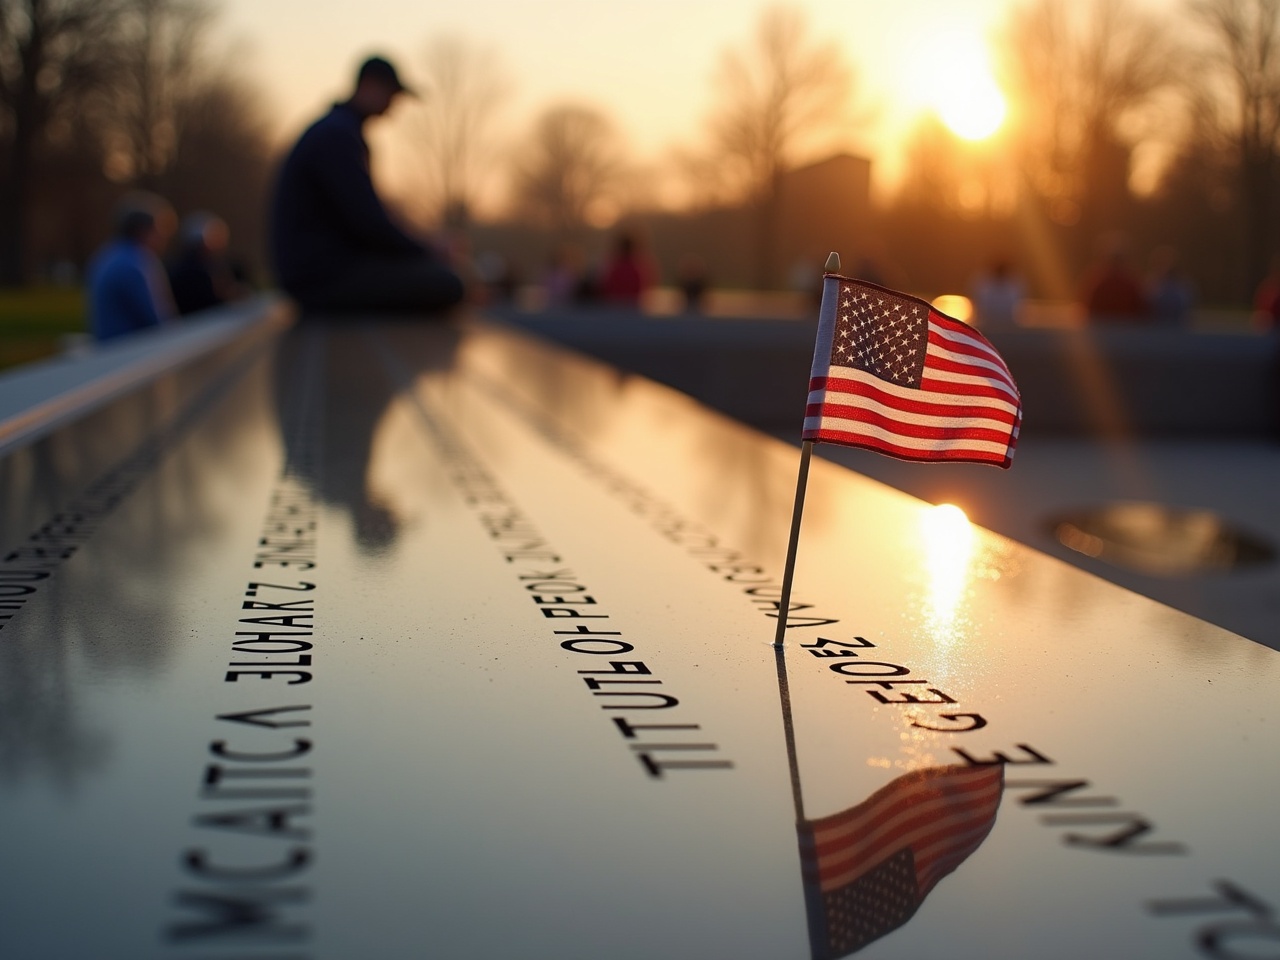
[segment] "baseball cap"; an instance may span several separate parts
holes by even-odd
[[[382,56],[372,56],[365,60],[361,65],[358,72],[357,81],[371,78],[387,84],[397,91],[406,93],[412,96],[416,96],[416,92],[401,81],[395,68],[391,62]]]

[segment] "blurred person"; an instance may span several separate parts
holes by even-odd
[[[704,311],[710,283],[709,274],[705,261],[696,255],[689,255],[682,260],[678,272],[678,285],[684,298],[685,312],[700,313]]]
[[[499,304],[516,302],[522,283],[522,272],[517,262],[496,251],[486,251],[478,256],[475,261],[475,274],[487,292],[491,301]]]
[[[1082,287],[1081,300],[1091,322],[1116,321],[1123,322],[1141,321],[1149,316],[1149,309],[1143,285],[1129,265],[1125,248],[1120,238],[1112,238],[1106,242],[1101,257],[1085,276]]]
[[[1181,272],[1177,251],[1171,246],[1161,246],[1154,251],[1151,258],[1152,270],[1147,295],[1147,299],[1152,319],[1159,325],[1167,327],[1180,327],[1188,325],[1194,300],[1194,293],[1190,282]]]
[[[1003,258],[993,260],[988,270],[977,277],[973,285],[972,296],[977,326],[984,330],[997,329],[1007,329],[1016,326],[1017,313],[1025,294],[1024,286],[1020,278],[1015,274],[1009,261]]]
[[[104,341],[169,322],[177,315],[167,277],[160,257],[173,234],[176,218],[169,204],[157,195],[138,192],[125,196],[116,209],[114,238],[94,255],[87,272],[87,294],[90,332],[97,341]]]
[[[615,304],[638,306],[644,293],[652,286],[656,278],[656,270],[652,262],[641,246],[638,236],[631,231],[623,231],[617,235],[612,253],[604,266],[600,280],[600,295],[604,301]]]
[[[552,253],[542,278],[542,283],[548,307],[560,307],[569,305],[575,301],[584,272],[585,258],[580,247],[570,243],[562,243]]]
[[[1261,330],[1270,331],[1280,330],[1280,255],[1272,259],[1267,276],[1260,283],[1255,291],[1253,303],[1253,319],[1255,327]]]
[[[185,217],[179,230],[179,248],[168,266],[168,277],[178,314],[186,315],[244,297],[248,292],[247,287],[239,281],[227,256],[229,229],[225,221],[211,213],[199,212]]]
[[[464,284],[439,252],[413,238],[393,222],[373,186],[364,126],[370,119],[383,115],[401,93],[411,93],[388,60],[372,56],[360,66],[352,95],[310,126],[289,152],[278,175],[271,211],[272,254],[278,281],[305,309],[326,312],[442,310],[458,304],[464,297]]]

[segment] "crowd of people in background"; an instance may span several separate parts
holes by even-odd
[[[1091,323],[1145,323],[1166,327],[1183,327],[1189,322],[1195,298],[1190,281],[1181,273],[1176,250],[1167,246],[1156,249],[1151,256],[1149,275],[1144,280],[1132,266],[1123,240],[1110,237],[1105,243],[1101,256],[1085,276],[1081,289],[1080,299]]]
[[[302,134],[280,166],[270,211],[273,266],[277,283],[309,313],[396,311],[439,315],[467,299],[515,300],[524,279],[515,265],[493,252],[468,265],[450,248],[411,235],[389,214],[372,184],[365,123],[384,114],[399,97],[413,94],[387,59],[372,56],[360,66],[349,98],[337,103]],[[228,258],[228,225],[211,212],[193,212],[180,225],[171,206],[158,196],[136,193],[125,197],[117,212],[114,237],[94,257],[88,272],[89,320],[93,336],[101,341],[149,328],[246,296],[249,287]],[[1145,278],[1133,266],[1122,237],[1105,238],[1098,257],[1080,281],[1076,300],[1089,324],[1184,328],[1191,320],[1196,295],[1171,246],[1153,251]],[[605,257],[591,263],[582,247],[565,241],[556,247],[541,278],[543,301],[551,310],[591,304],[641,310],[660,279],[657,262],[638,228],[617,229]],[[970,288],[973,321],[984,330],[1008,329],[1019,325],[1028,289],[1008,256],[994,258]],[[672,279],[688,313],[704,311],[711,283],[708,267],[700,257],[686,254]],[[1280,329],[1280,262],[1278,258],[1254,299],[1255,317],[1260,326]],[[821,289],[821,267],[800,263],[793,272],[793,287],[816,301]],[[864,255],[851,273],[872,282],[885,283],[880,266]]]
[[[169,322],[247,296],[251,288],[228,255],[229,234],[226,223],[210,212],[198,211],[179,222],[171,206],[158,196],[132,192],[121,201],[115,219],[115,235],[92,259],[87,274],[89,325],[95,339],[104,340]],[[1180,268],[1176,251],[1166,246],[1153,251],[1145,278],[1133,265],[1123,244],[1112,240],[1082,279],[1078,293],[1079,306],[1090,325],[1140,325],[1172,329],[1188,327],[1195,302],[1194,288]],[[593,263],[581,246],[565,242],[556,247],[538,281],[546,309],[610,306],[640,310],[660,279],[659,268],[639,229],[625,228],[616,232],[606,253]],[[994,258],[971,284],[972,321],[984,331],[1018,327],[1028,292],[1010,257]],[[514,263],[492,252],[476,259],[473,279],[491,301],[515,302],[526,279]],[[669,280],[687,313],[704,313],[712,283],[708,269],[701,257],[691,254],[683,258]],[[1257,291],[1253,306],[1256,325],[1266,329],[1280,329],[1280,256]],[[881,283],[877,266],[869,261],[855,266],[855,275]]]
[[[1196,300],[1193,284],[1181,268],[1177,251],[1169,246],[1158,247],[1151,255],[1145,277],[1133,266],[1124,242],[1112,236],[1103,242],[1101,255],[1082,277],[1076,300],[1087,323],[1098,326],[1128,325],[1170,329],[1187,328],[1191,323]],[[983,329],[1008,329],[1018,324],[1027,289],[1007,258],[998,258],[973,283],[971,293],[975,322]],[[1280,328],[1280,257],[1258,289],[1253,303],[1255,325],[1264,329]]]
[[[181,317],[247,296],[250,288],[227,255],[229,230],[218,216],[204,211],[192,213],[180,223],[170,203],[153,194],[137,192],[126,195],[117,206],[113,238],[96,253],[87,271],[87,305],[90,334],[100,342],[170,323]]]

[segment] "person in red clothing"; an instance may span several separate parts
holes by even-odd
[[[1138,322],[1149,319],[1149,307],[1141,279],[1129,266],[1124,247],[1118,240],[1112,240],[1100,262],[1094,266],[1085,279],[1081,298],[1091,322]]]
[[[1273,258],[1268,273],[1258,286],[1255,292],[1253,305],[1254,309],[1253,321],[1256,328],[1263,331],[1280,330],[1280,258]]]
[[[641,248],[637,236],[629,231],[618,234],[612,256],[606,264],[600,282],[600,295],[606,302],[638,306],[642,296],[654,283],[656,272],[650,259]]]

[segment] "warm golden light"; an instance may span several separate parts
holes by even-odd
[[[994,134],[1002,124],[1006,111],[1005,99],[990,77],[971,76],[950,90],[945,98],[938,103],[939,114],[948,128],[962,138],[970,140],[982,140]]]
[[[935,34],[925,44],[921,62],[926,65],[923,80],[925,85],[924,98],[949,130],[961,138],[976,141],[992,136],[1002,126],[1007,110],[1006,101],[995,80],[986,45],[980,37],[972,33],[954,30]]]
[[[970,564],[975,548],[975,534],[968,518],[960,507],[950,504],[942,504],[922,511],[920,520],[927,576],[926,608],[928,625],[935,640],[945,644],[955,640],[957,635],[956,624],[957,613],[969,581]]]
[[[971,321],[974,313],[972,301],[967,296],[951,294],[944,294],[933,299],[930,304],[940,312],[952,318],[966,323]]]

